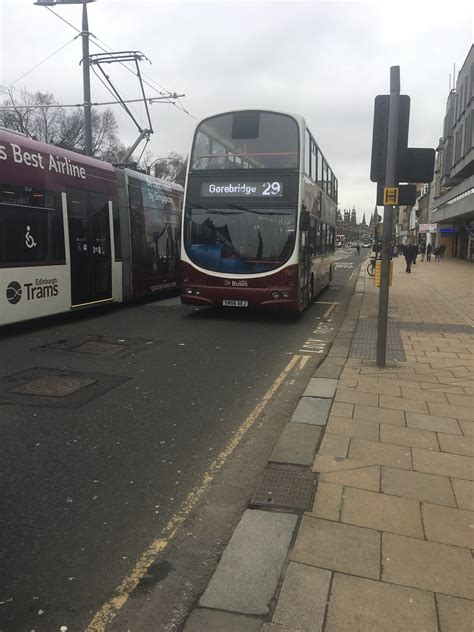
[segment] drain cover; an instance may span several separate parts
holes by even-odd
[[[277,466],[273,465],[266,468],[255,492],[250,502],[251,505],[270,507],[275,506],[305,510],[309,510],[311,507],[315,483],[315,475],[307,470],[297,469],[290,469],[284,466]]]
[[[107,342],[92,341],[88,341],[75,347],[73,351],[79,352],[95,354],[102,355],[114,355],[121,352],[124,348],[123,345],[114,344]]]
[[[45,376],[34,379],[12,389],[11,392],[50,397],[64,397],[72,394],[96,382],[96,380],[87,378],[71,376]]]

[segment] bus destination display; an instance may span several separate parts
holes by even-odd
[[[278,197],[282,197],[283,193],[283,183],[280,181],[253,181],[249,182],[203,182],[201,185],[201,197]]]

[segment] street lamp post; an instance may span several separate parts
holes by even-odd
[[[83,77],[83,98],[84,120],[84,129],[85,155],[92,156],[92,126],[91,103],[90,76],[89,51],[89,34],[88,23],[87,4],[96,0],[37,0],[34,5],[43,6],[52,6],[70,4],[82,4],[83,8],[82,15],[82,55]]]

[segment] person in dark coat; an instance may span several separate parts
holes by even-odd
[[[432,247],[431,243],[429,243],[426,248],[426,258],[427,262],[430,262],[431,260],[431,256],[433,248]]]
[[[407,273],[411,273],[411,267],[413,260],[414,255],[413,254],[413,248],[415,248],[411,245],[406,245],[404,249],[404,256],[406,263],[406,271]]]

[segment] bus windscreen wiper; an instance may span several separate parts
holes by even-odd
[[[194,209],[198,209],[203,210],[209,213],[209,214],[226,215],[231,215],[229,214],[236,215],[240,213],[229,213],[225,211],[221,210],[213,210],[198,204],[193,204],[193,206],[188,209],[188,212],[193,210]],[[236,209],[239,207],[235,207]],[[242,210],[244,209],[239,209]]]
[[[259,215],[289,215],[289,213],[285,212],[272,211],[270,212],[265,211],[265,209],[256,210],[250,209],[246,207],[241,206],[232,204],[225,205],[229,208],[236,209],[246,212]]]

